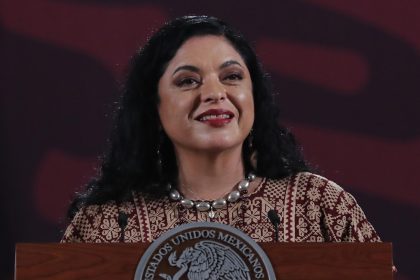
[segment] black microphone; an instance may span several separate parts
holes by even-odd
[[[274,209],[272,209],[268,211],[268,217],[273,225],[275,230],[275,241],[278,242],[279,232],[278,226],[279,226],[281,220],[277,213]]]
[[[127,226],[128,222],[128,218],[127,214],[123,212],[119,212],[118,217],[118,223],[121,229],[121,231],[120,242],[124,242],[125,236],[125,227]]]

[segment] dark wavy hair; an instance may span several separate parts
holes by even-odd
[[[243,145],[243,157],[246,173],[252,170],[256,175],[271,178],[283,178],[295,173],[308,169],[292,134],[277,122],[278,110],[275,105],[269,81],[261,66],[253,49],[240,33],[224,22],[216,18],[207,16],[183,16],[167,23],[155,33],[133,58],[131,66],[116,114],[107,152],[103,155],[102,164],[98,176],[88,183],[84,192],[77,194],[69,209],[68,215],[71,219],[81,206],[95,204],[102,204],[112,200],[119,202],[130,200],[132,191],[138,191],[158,196],[166,195],[165,185],[169,182],[176,184],[178,172],[174,150],[171,142],[161,128],[157,109],[159,101],[157,85],[169,62],[183,43],[191,37],[209,35],[222,36],[227,39],[245,61],[252,80],[255,115],[252,134]]]

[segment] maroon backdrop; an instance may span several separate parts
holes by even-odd
[[[338,182],[355,196],[384,240],[394,242],[395,262],[399,269],[399,279],[416,279],[418,273],[420,194],[419,186],[420,146],[419,80],[420,70],[420,2],[416,0],[363,0],[341,1],[332,0],[282,1],[214,1],[56,0],[1,0],[1,75],[2,85],[0,123],[1,182],[0,213],[1,220],[0,279],[12,278],[14,243],[19,242],[55,242],[60,239],[66,207],[73,193],[95,173],[96,158],[104,148],[110,125],[109,113],[119,93],[117,80],[121,80],[129,57],[144,42],[151,31],[170,18],[190,13],[216,15],[237,26],[253,43],[266,68],[271,74],[282,110],[284,123],[293,130],[304,147],[305,154],[323,175]]]

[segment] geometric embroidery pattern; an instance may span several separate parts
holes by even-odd
[[[207,213],[203,213],[196,210],[179,208],[179,203],[170,201],[167,197],[155,199],[137,192],[133,192],[131,201],[127,201],[120,204],[110,201],[101,205],[93,205],[82,207],[77,213],[65,231],[62,242],[119,242],[123,233],[118,223],[119,213],[124,212],[127,216],[128,223],[124,230],[124,242],[151,242],[167,231],[181,224],[199,221],[210,221],[230,225],[239,229],[258,242],[269,242],[274,240],[274,228],[267,216],[267,212],[272,209],[276,210],[280,217],[281,221],[279,228],[279,241],[290,242],[331,242],[349,241],[353,242],[380,241],[379,237],[361,209],[353,197],[332,181],[315,174],[307,172],[303,172],[281,179],[269,179],[263,178],[260,184],[254,192],[243,196],[238,202],[230,204],[225,208],[217,211],[213,219],[209,218]]]

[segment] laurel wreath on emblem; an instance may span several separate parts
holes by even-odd
[[[217,242],[207,240],[195,243],[194,248],[188,246],[177,259],[175,251],[169,255],[168,262],[173,267],[178,267],[179,269],[173,276],[163,273],[158,274],[162,279],[169,280],[178,280],[186,273],[189,280],[216,279],[226,280],[230,279],[247,280],[251,279],[248,267],[235,251],[228,247]]]

